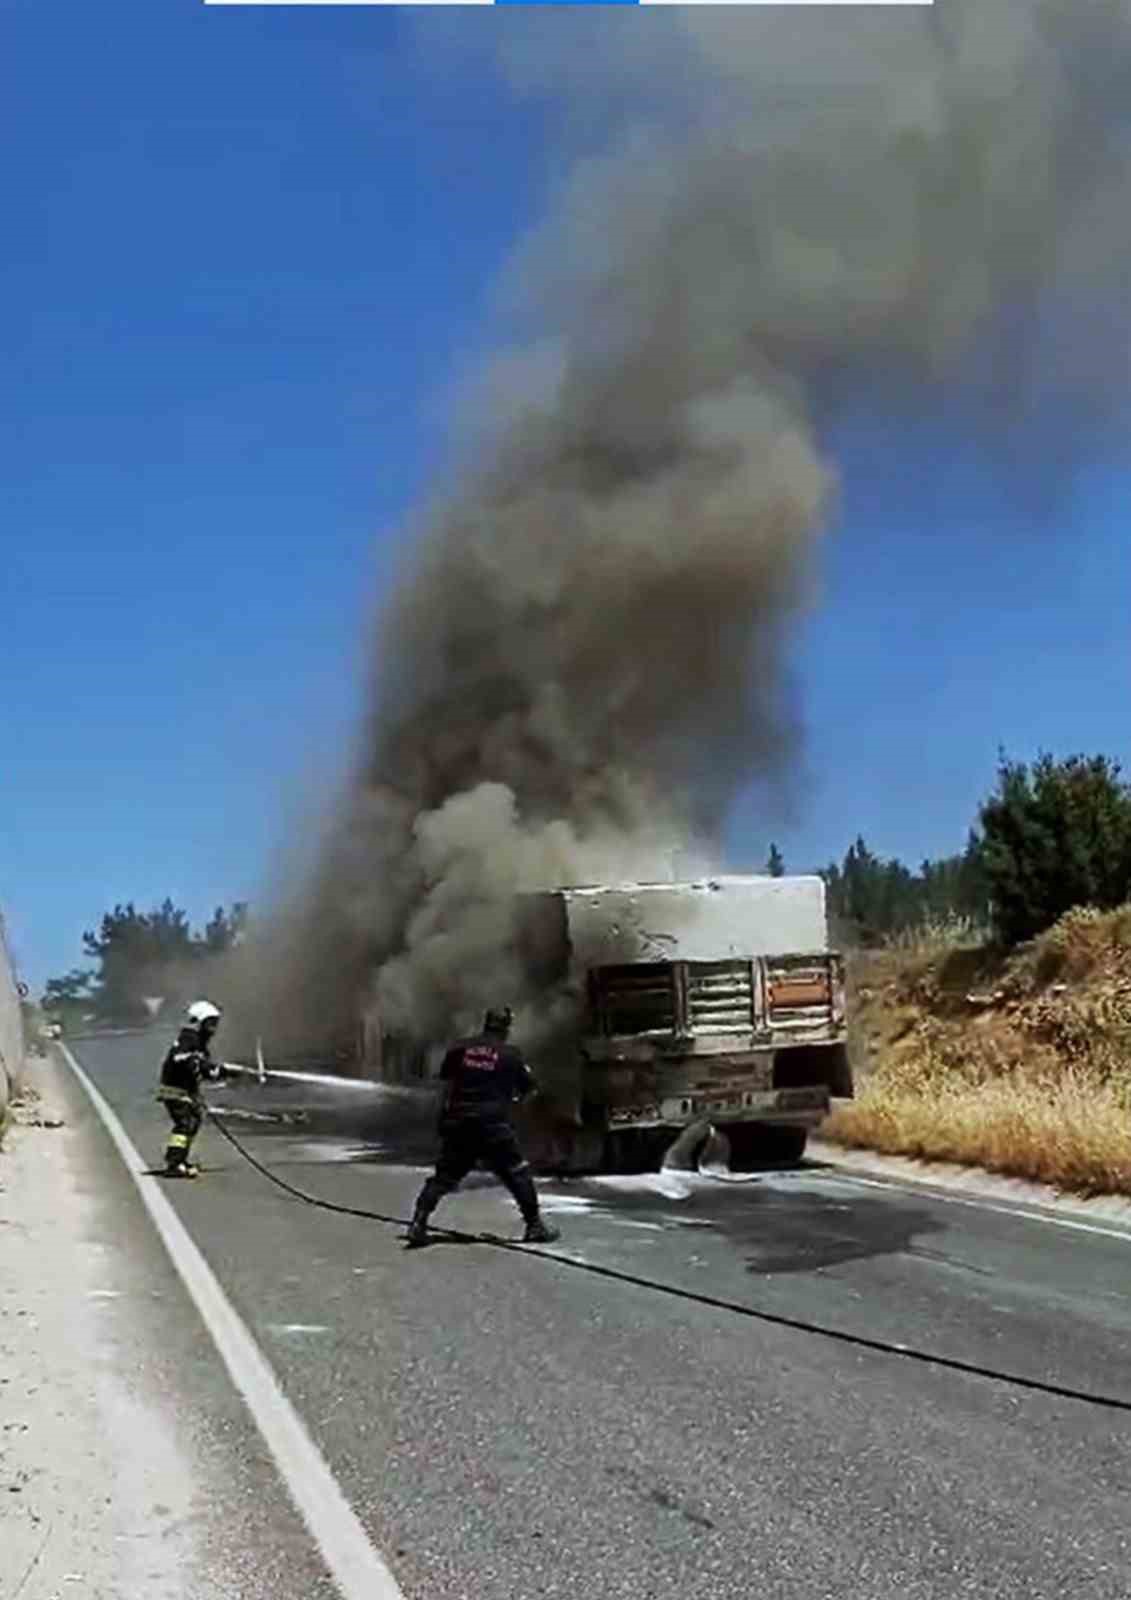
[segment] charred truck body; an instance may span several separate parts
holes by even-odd
[[[591,1164],[600,1147],[600,1165],[619,1171],[655,1168],[676,1140],[690,1157],[712,1126],[726,1137],[736,1166],[747,1159],[797,1160],[809,1133],[827,1115],[832,1095],[850,1096],[842,957],[829,949],[824,882],[818,877],[722,876],[701,881],[573,888],[522,898],[521,937],[536,978],[571,990],[582,1017],[575,1099],[577,1134],[572,1151],[560,1150],[560,1165]]]
[[[691,1166],[712,1128],[728,1140],[731,1165],[800,1159],[809,1132],[829,1111],[831,1097],[853,1094],[848,1060],[842,959],[828,947],[824,881],[815,877],[722,876],[699,881],[568,888],[518,896],[515,909],[514,952],[524,972],[523,991],[544,998],[538,1014],[562,1019],[562,1026],[526,1041],[519,1033],[542,1093],[516,1115],[521,1141],[533,1164],[544,1170],[654,1171],[666,1158]],[[371,1010],[352,1036],[282,1055],[267,1039],[269,1064],[356,1075],[405,1090],[404,1103],[414,1102],[413,1090],[430,1090],[444,1048],[387,1033]]]

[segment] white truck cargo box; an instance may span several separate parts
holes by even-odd
[[[645,883],[559,890],[565,906],[569,937],[575,957],[590,966],[604,962],[653,961],[711,962],[775,955],[784,952],[815,954],[827,951],[828,939],[824,881],[818,876],[760,877],[733,875],[682,883]]]

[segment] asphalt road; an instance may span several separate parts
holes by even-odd
[[[1131,1593],[1131,1416],[842,1344],[485,1246],[443,1243],[407,1254],[395,1228],[315,1210],[276,1191],[209,1128],[197,1147],[207,1173],[196,1185],[160,1183],[254,1337],[406,1595],[423,1600],[532,1600],[543,1595],[579,1600],[748,1600],[955,1600],[958,1596],[1126,1599]],[[1006,1371],[1131,1399],[1131,1240],[810,1167],[732,1185],[674,1176],[542,1184],[547,1211],[564,1227],[560,1253],[782,1314]],[[169,1305],[145,1336],[175,1340],[165,1391],[211,1453],[210,1547],[231,1595],[318,1596],[334,1592],[263,1447],[209,1353],[186,1296],[172,1327]],[[230,1125],[274,1171],[321,1197],[406,1217],[423,1172],[370,1140],[233,1118]],[[141,1150],[159,1159],[168,1122],[151,1096],[161,1039],[81,1041],[74,1050]],[[170,1275],[116,1154],[75,1088],[67,1091],[70,1115],[89,1124],[93,1181],[101,1184],[107,1224],[134,1241],[138,1278]],[[484,1178],[444,1204],[436,1223],[518,1236],[518,1220],[505,1194]]]

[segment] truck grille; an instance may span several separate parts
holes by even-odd
[[[750,1033],[754,1026],[754,984],[752,963],[748,961],[727,961],[714,963],[686,963],[687,1014],[690,1033],[698,1034]]]
[[[660,962],[596,968],[591,977],[593,1009],[600,1020],[601,1032],[608,1036],[618,1036],[654,1033],[672,1033],[676,1027],[676,993],[672,963]]]
[[[831,958],[776,958],[767,963],[766,982],[768,1022],[775,1035],[811,1031],[815,1023],[822,1021],[832,1022],[834,1006],[834,977]]]
[[[593,968],[589,977],[591,1013],[595,1033],[608,1039],[645,1036],[721,1041],[714,1048],[733,1048],[728,1041],[740,1038],[787,1045],[821,1039],[843,1027],[843,981],[839,957],[829,954],[704,962],[661,962],[628,964]]]

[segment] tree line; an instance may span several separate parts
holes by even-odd
[[[248,918],[248,904],[236,901],[230,908],[218,907],[200,931],[193,930],[188,915],[169,898],[149,912],[139,911],[133,901],[104,914],[98,929],[83,932],[83,950],[93,967],[77,967],[62,976],[47,980],[42,1001],[44,1011],[68,1022],[87,1017],[124,1023],[142,1022],[151,1014],[148,1002],[160,999],[167,1005],[186,1002],[203,979],[205,965],[230,951],[243,938]]]
[[[1120,763],[1108,757],[1078,755],[1059,760],[1042,753],[1032,765],[1000,757],[995,790],[982,802],[963,851],[910,868],[896,858],[882,859],[858,836],[841,861],[820,869],[827,887],[827,904],[840,941],[868,945],[908,929],[962,918],[991,939],[1008,947],[1035,937],[1071,908],[1082,904],[1109,910],[1131,899],[1131,786],[1122,780]],[[765,869],[777,876],[786,871],[780,851],[774,846]]]

